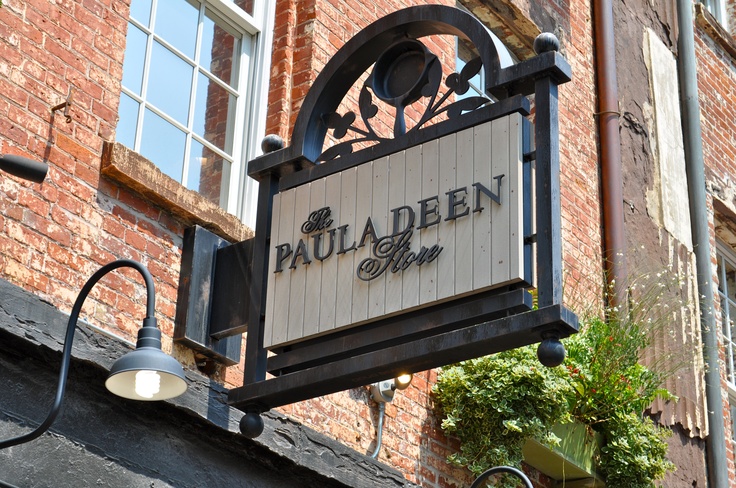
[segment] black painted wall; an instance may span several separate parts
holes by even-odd
[[[397,472],[285,417],[267,413],[265,433],[254,442],[237,433],[237,424],[243,414],[223,403],[227,392],[198,373],[186,372],[191,385],[186,394],[169,402],[138,402],[120,399],[103,388],[107,370],[115,359],[128,351],[127,346],[80,324],[76,334],[73,361],[63,408],[51,430],[34,441],[0,451],[0,481],[20,488],[33,487],[157,487],[325,487],[395,487],[412,486]],[[66,327],[67,316],[27,292],[0,280],[0,439],[14,437],[30,430],[44,419],[55,393],[62,338]]]

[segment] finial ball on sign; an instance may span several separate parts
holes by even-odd
[[[256,412],[247,412],[241,419],[239,427],[242,434],[249,439],[253,439],[261,435],[264,429],[264,421],[260,414]]]
[[[545,32],[540,34],[536,37],[534,41],[533,46],[534,51],[538,54],[551,51],[559,51],[560,47],[560,43],[557,37],[551,33]]]
[[[264,153],[269,153],[284,148],[284,143],[283,139],[279,136],[274,134],[269,134],[264,137],[261,144],[261,148]]]
[[[545,339],[538,345],[537,355],[541,364],[548,367],[555,367],[559,365],[564,361],[566,354],[564,346],[557,337],[550,337]]]

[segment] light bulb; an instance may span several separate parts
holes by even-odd
[[[135,378],[135,393],[141,397],[149,399],[160,392],[160,383],[161,379],[158,372],[150,370],[141,370],[136,373]]]
[[[395,389],[402,390],[408,388],[412,380],[413,376],[412,374],[402,374],[397,377],[394,380]]]
[[[410,374],[403,374],[397,377],[397,379],[398,383],[403,384],[407,384],[411,382],[412,380],[412,375]]]

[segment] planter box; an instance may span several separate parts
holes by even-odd
[[[533,440],[527,441],[523,449],[524,459],[526,463],[552,478],[559,481],[564,480],[566,488],[591,487],[604,487],[605,485],[595,472],[595,456],[600,447],[600,437],[590,438],[587,434],[585,425],[579,423],[557,424],[552,430],[561,440],[560,445],[551,448]]]

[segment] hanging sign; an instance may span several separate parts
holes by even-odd
[[[277,347],[442,302],[523,281],[522,157],[521,116],[514,114],[439,138],[280,193],[274,196],[264,343],[265,348]]]

